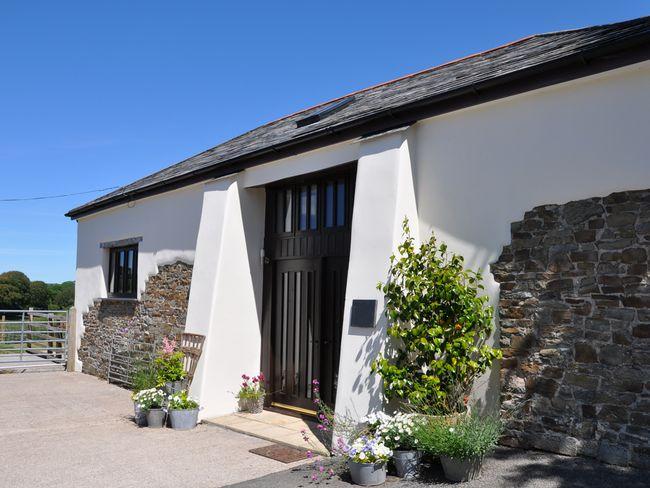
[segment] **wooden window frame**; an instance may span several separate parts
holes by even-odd
[[[109,248],[109,268],[107,288],[109,298],[114,298],[137,299],[138,289],[138,259],[139,247],[137,243],[132,245],[120,246]],[[111,287],[116,270],[116,264],[117,258],[123,250],[125,254],[125,271],[127,268],[129,250],[134,252],[133,265],[133,273],[131,277],[131,292],[115,292]],[[122,290],[127,290],[129,281],[128,277],[128,273],[124,272],[122,277],[118,277],[122,280],[121,286]]]

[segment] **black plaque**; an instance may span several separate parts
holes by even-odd
[[[375,327],[376,303],[377,301],[373,299],[354,299],[352,303],[350,326],[354,327],[371,328]]]

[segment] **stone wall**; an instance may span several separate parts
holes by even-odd
[[[560,205],[544,205],[526,213],[523,221],[512,223],[512,241],[492,268],[495,278],[501,284],[500,311],[501,344],[504,354],[501,371],[502,412],[507,420],[505,444],[521,447],[531,447],[571,455],[582,454],[614,464],[650,467],[650,281],[648,271],[650,248],[650,190],[619,193]]]
[[[150,277],[139,300],[98,299],[83,317],[85,329],[79,351],[79,358],[83,363],[83,372],[103,378],[107,376],[111,347],[125,348],[130,345],[140,352],[152,353],[164,336],[177,336],[184,330],[192,272],[192,266],[181,262],[177,262],[173,264],[160,266],[158,273]]]

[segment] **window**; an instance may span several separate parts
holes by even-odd
[[[109,249],[109,270],[108,293],[109,297],[128,298],[137,298],[137,269],[138,245],[128,245],[130,246],[113,247]]]

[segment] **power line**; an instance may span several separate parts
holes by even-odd
[[[116,189],[120,187],[115,186],[111,187],[80,192],[64,194],[44,196],[29,197],[19,198],[8,198],[0,199],[0,202],[11,202],[30,201],[52,199],[62,198],[71,196],[82,195],[86,194],[106,191]]]

